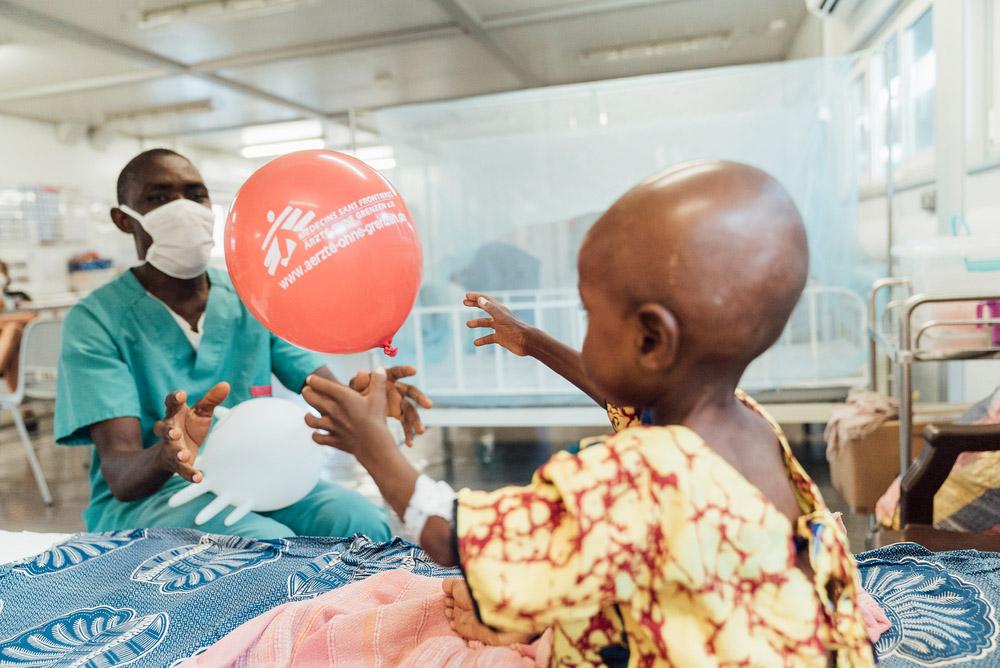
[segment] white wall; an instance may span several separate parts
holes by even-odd
[[[74,227],[73,240],[53,245],[5,243],[0,252],[1,258],[27,269],[27,282],[21,281],[14,287],[21,287],[37,298],[67,292],[69,288],[66,266],[68,258],[80,252],[92,250],[112,259],[120,271],[136,262],[131,238],[119,232],[110,222],[108,211],[115,202],[115,183],[118,173],[131,157],[155,144],[145,145],[134,139],[116,135],[103,151],[92,147],[86,139],[70,144],[59,142],[53,125],[0,115],[0,186],[50,186],[64,190],[72,203]],[[251,172],[254,164],[237,157],[207,152],[181,144],[165,144],[190,157],[201,170],[221,214],[225,211],[240,184]]]
[[[137,141],[115,137],[104,151],[90,147],[85,140],[71,146],[58,142],[53,126],[49,124],[0,116],[0,185],[21,187],[32,186],[49,186],[70,191],[72,199],[78,204],[78,215],[73,219],[85,229],[76,231],[80,240],[51,246],[5,243],[0,256],[9,262],[26,266],[29,281],[20,285],[36,297],[69,291],[66,262],[73,254],[86,250],[94,250],[117,261],[127,256],[130,247],[125,236],[118,233],[108,221],[107,209],[113,202],[115,177],[126,161],[141,149]]]
[[[115,182],[106,178],[106,174],[117,173],[126,160],[140,150],[138,141],[116,137],[104,152],[94,149],[84,140],[71,145],[59,143],[53,125],[0,115],[0,181],[6,184],[32,185],[39,184],[80,189],[95,196],[112,197]]]
[[[934,188],[932,186],[910,188],[896,192],[893,201],[893,230],[895,243],[906,240],[928,239],[937,235],[937,220],[935,214],[922,209],[920,199],[922,194]],[[861,245],[866,257],[880,261],[885,261],[887,250],[886,209],[886,199],[884,195],[869,195],[862,197],[859,203],[859,235]]]
[[[967,218],[970,225],[975,229],[1000,235],[1000,166],[984,171],[976,171],[967,176],[965,187]]]

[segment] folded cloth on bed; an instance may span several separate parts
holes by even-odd
[[[403,571],[392,571],[334,590],[308,601],[287,603],[243,625],[201,654],[181,664],[179,668],[275,668],[293,666],[392,666],[404,668],[422,668],[426,666],[457,668],[519,668],[548,666],[551,647],[550,632],[531,645],[496,647],[468,644],[451,629],[444,613],[444,599],[440,580]]]
[[[874,645],[881,668],[905,668],[936,665],[1000,666],[1000,625],[997,614],[1000,603],[1000,553],[969,550],[935,553],[913,543],[902,543],[856,555],[863,587],[879,604],[892,624]]]
[[[90,666],[168,666],[212,644],[243,623],[289,600],[305,600],[379,572],[401,569],[431,577],[456,576],[459,571],[438,567],[417,547],[398,539],[387,543],[373,543],[363,536],[349,539],[315,538],[256,540],[177,529],[138,530],[76,535],[35,557],[0,566],[0,667],[81,665]]]
[[[850,442],[861,439],[873,432],[887,420],[894,419],[898,416],[898,402],[894,399],[873,391],[856,389],[850,391],[845,404],[834,407],[824,431],[824,439],[827,444],[827,458],[831,458],[838,449]]]

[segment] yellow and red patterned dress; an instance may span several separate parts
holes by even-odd
[[[554,627],[553,666],[601,666],[616,646],[628,645],[628,666],[827,666],[830,652],[836,653],[836,666],[873,666],[872,650],[856,605],[856,566],[844,536],[813,483],[795,459],[780,428],[743,393],[738,397],[769,421],[784,452],[785,463],[803,513],[795,526],[756,488],[690,430],[682,426],[642,427],[634,412],[608,408],[617,434],[587,441],[577,455],[558,453],[539,469],[528,486],[503,488],[494,492],[460,491],[456,507],[456,534],[462,568],[483,622],[508,631],[537,632]],[[795,564],[797,543],[806,550],[814,574],[811,581]]]

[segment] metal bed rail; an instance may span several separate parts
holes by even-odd
[[[866,383],[864,357],[867,330],[864,300],[851,290],[832,286],[811,286],[806,288],[790,324],[773,348],[755,362],[746,378],[754,390],[811,389],[826,387],[849,387]],[[509,364],[513,358],[499,346],[469,350],[471,335],[464,322],[474,317],[474,312],[461,304],[414,307],[409,323],[413,338],[414,363],[421,371],[425,391],[439,397],[476,396],[490,397],[574,395],[577,390],[538,363],[530,369],[511,371]],[[574,289],[499,291],[492,296],[535,326],[544,329],[577,349],[581,347],[586,328],[585,315]],[[857,351],[858,367],[824,374],[821,368],[829,351],[826,347],[833,340]],[[796,346],[806,364],[813,364],[806,376],[793,378],[782,376],[781,352]],[[446,361],[434,363],[425,336],[436,327],[446,327],[448,332],[437,341],[440,353],[446,353]]]
[[[932,304],[979,303],[1000,300],[1000,294],[971,294],[911,295],[904,300],[889,300],[880,316],[876,311],[878,298],[883,290],[899,287],[910,289],[910,281],[904,278],[876,280],[869,294],[869,343],[871,382],[872,390],[877,388],[876,376],[879,347],[895,367],[896,390],[899,403],[899,455],[900,475],[904,475],[910,466],[912,458],[913,390],[913,367],[914,363],[1000,359],[1000,347],[994,346],[951,349],[921,348],[925,333],[946,327],[967,327],[1000,326],[1000,318],[948,318],[932,319],[916,324],[913,316],[919,307]],[[887,315],[891,318],[892,311],[898,311],[897,334],[894,338],[875,323],[883,323]]]

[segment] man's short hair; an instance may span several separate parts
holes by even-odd
[[[171,156],[175,156],[188,160],[186,157],[170,149],[164,148],[154,148],[142,152],[131,159],[125,166],[120,173],[118,177],[116,186],[118,203],[124,203],[127,195],[127,190],[129,182],[135,175],[139,171],[143,168],[151,161],[157,158]]]

